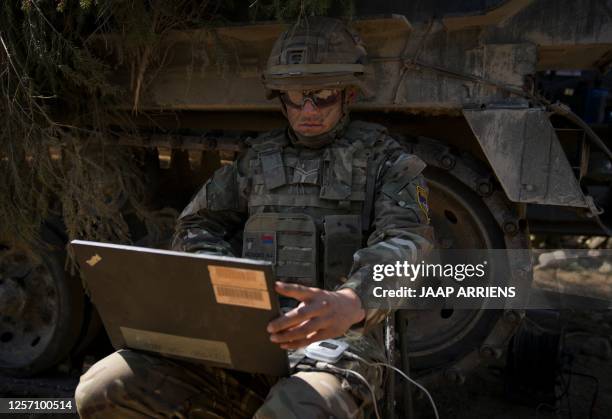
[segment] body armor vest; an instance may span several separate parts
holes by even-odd
[[[329,289],[334,289],[348,275],[353,262],[353,254],[364,245],[364,230],[369,229],[375,177],[370,148],[386,131],[382,126],[360,122],[352,122],[343,137],[327,147],[320,149],[311,149],[292,146],[284,131],[277,131],[250,141],[255,156],[250,162],[251,187],[248,204],[249,208],[249,218],[245,226],[243,241],[243,257],[268,260],[274,263],[278,280]]]

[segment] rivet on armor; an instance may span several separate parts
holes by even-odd
[[[491,194],[493,189],[491,183],[487,181],[484,181],[479,183],[477,188],[479,193],[483,196],[487,196]]]
[[[515,222],[511,221],[510,221],[503,223],[503,230],[506,234],[513,235],[517,233],[518,231],[518,226]]]
[[[440,161],[443,168],[449,170],[453,168],[455,164],[455,160],[453,157],[446,155],[447,156],[443,156]]]

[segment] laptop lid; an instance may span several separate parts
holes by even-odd
[[[159,353],[166,356],[253,373],[262,373],[274,375],[287,375],[289,371],[287,352],[269,340],[269,334],[266,330],[267,323],[280,315],[278,299],[273,287],[274,279],[271,263],[263,261],[197,254],[76,240],[71,243],[92,301],[99,313],[112,344],[116,349],[129,348]]]

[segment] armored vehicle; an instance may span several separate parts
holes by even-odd
[[[381,123],[411,151],[429,164],[425,172],[430,188],[431,221],[435,227],[437,246],[444,249],[529,248],[532,233],[610,235],[612,156],[609,147],[611,112],[609,95],[612,54],[612,2],[593,0],[539,0],[385,1],[371,2],[353,1],[351,24],[365,43],[369,57],[369,86],[375,95],[359,100],[352,108],[352,118]],[[274,40],[286,26],[283,22],[251,20],[248,14],[257,1],[228,15],[223,23],[196,25],[177,31],[169,24],[155,31],[155,49],[140,48],[138,63],[120,58],[122,44],[128,41],[117,32],[94,32],[84,45],[109,66],[110,85],[118,87],[122,101],[115,108],[116,119],[109,122],[104,141],[108,160],[117,147],[132,153],[146,186],[149,206],[164,210],[168,224],[213,170],[233,159],[248,137],[284,124],[277,100],[267,100],[260,78]],[[69,237],[89,238],[86,231],[66,231],[65,211],[46,218],[40,233],[45,242],[54,245],[35,252],[21,251],[19,240],[7,241],[0,249],[0,370],[5,373],[29,376],[50,367],[79,351],[101,327],[76,274],[67,272],[63,247]],[[500,358],[524,314],[513,310],[458,310],[448,307],[438,311],[425,311],[398,317],[396,329],[404,357],[410,360],[411,369],[423,377],[461,382],[467,372],[486,358]],[[151,239],[127,197],[114,193],[114,179],[90,179],[104,184],[134,242],[164,246],[164,241]],[[529,283],[532,269],[529,258],[512,258],[508,261],[513,275]],[[50,149],[56,161],[68,160],[71,153],[60,144]],[[53,115],[60,126],[73,126],[74,118],[60,111]],[[130,120],[129,131],[117,121]],[[1,156],[0,164],[9,164],[9,156]],[[78,211],[95,211],[82,205]]]

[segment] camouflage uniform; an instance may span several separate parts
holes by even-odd
[[[380,125],[356,121],[350,123],[346,111],[344,118],[323,141],[324,146],[310,147],[290,128],[269,132],[248,141],[249,148],[234,162],[219,169],[206,183],[180,215],[173,243],[175,250],[261,258],[273,261],[278,280],[333,290],[351,287],[362,299],[371,292],[373,265],[418,260],[431,249],[432,235],[427,212],[427,188],[421,173],[425,165],[418,157],[408,154]],[[281,379],[203,366],[123,349],[100,361],[82,377],[76,393],[77,406],[82,417],[213,417],[302,418],[361,417],[371,412],[372,402],[368,388],[351,376],[323,371],[302,363],[291,377]],[[352,351],[371,361],[385,361],[381,322],[390,311],[385,309],[367,309],[365,320],[340,338],[347,340]],[[383,377],[380,368],[344,358],[335,365],[361,373],[381,396]],[[281,305],[290,306],[292,301],[281,299]]]

